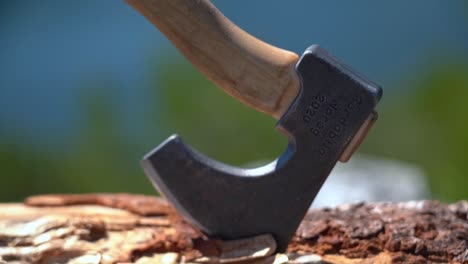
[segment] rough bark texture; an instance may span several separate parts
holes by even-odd
[[[275,250],[274,240],[269,235],[229,242],[208,238],[182,220],[176,212],[163,199],[147,196],[123,194],[92,194],[88,195],[49,195],[30,197],[22,204],[0,204],[0,263],[179,263],[183,262],[254,263],[468,263],[468,202],[464,201],[449,205],[431,201],[345,205],[335,208],[311,210],[306,216],[292,241],[286,254],[271,255]]]

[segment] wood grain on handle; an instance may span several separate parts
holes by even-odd
[[[277,48],[255,38],[232,23],[217,9],[207,0],[127,0],[127,2],[141,13],[161,31],[184,55],[199,70],[212,81],[226,92],[251,107],[279,119],[288,108],[300,90],[300,81],[294,69],[298,58],[297,54]]]

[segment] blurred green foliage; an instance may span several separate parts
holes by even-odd
[[[399,89],[399,93],[384,99],[386,102],[380,112],[380,118],[370,137],[368,137],[363,147],[364,151],[395,159],[409,161],[422,167],[429,177],[429,182],[434,198],[446,201],[451,201],[468,198],[468,107],[467,103],[468,95],[468,63],[455,64],[435,64],[429,67],[421,74],[419,79],[404,89]]]
[[[253,161],[271,160],[280,155],[287,145],[287,140],[274,129],[276,120],[251,108],[246,106],[224,93],[221,89],[217,88],[187,62],[174,61],[170,64],[165,64],[158,79],[159,93],[162,98],[164,112],[161,128],[165,129],[165,134],[173,133],[177,131],[187,143],[209,156],[214,157],[218,160],[236,165],[245,165]],[[161,110],[157,107],[156,112]]]
[[[69,139],[69,144],[63,149],[51,148],[37,141],[30,135],[23,135],[19,133],[10,133],[3,135],[0,144],[0,164],[2,165],[0,183],[0,201],[18,201],[29,195],[41,193],[72,193],[95,192],[132,192],[155,193],[145,177],[138,164],[141,153],[134,141],[124,137],[122,133],[122,121],[118,115],[117,101],[113,94],[115,83],[101,79],[83,84],[83,94],[80,99],[81,109],[81,130]]]
[[[149,106],[147,136],[140,138],[129,138],[122,134],[124,124],[119,115],[117,101],[111,94],[117,84],[111,81],[99,80],[83,85],[82,110],[82,131],[72,138],[67,149],[59,151],[44,149],[42,145],[29,142],[19,132],[3,135],[0,147],[1,174],[0,201],[19,200],[28,195],[40,193],[121,192],[155,193],[137,162],[143,154],[172,133],[177,132],[190,144],[205,154],[227,163],[243,165],[253,161],[270,160],[281,154],[288,142],[274,129],[275,120],[243,105],[215,87],[185,61],[168,59],[152,65],[151,69],[161,69],[156,77],[150,77],[147,100]],[[468,97],[468,64],[438,64],[420,74],[417,82],[411,83],[407,89],[399,89],[393,94],[385,94],[380,109],[380,119],[361,149],[367,153],[412,162],[422,167],[428,175],[433,198],[448,201],[468,198],[468,108],[465,101]]]

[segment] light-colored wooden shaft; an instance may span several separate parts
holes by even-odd
[[[294,68],[298,58],[297,54],[270,45],[253,37],[228,20],[222,13],[207,0],[127,0],[127,2],[141,13],[151,22],[174,44],[194,66],[224,91],[253,108],[279,119],[287,109],[299,92],[300,82]]]

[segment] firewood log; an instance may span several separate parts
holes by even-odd
[[[268,234],[232,241],[209,238],[183,220],[169,204],[161,198],[149,196],[125,194],[90,194],[66,195],[45,195],[29,197],[23,203],[0,204],[0,263],[196,263],[297,263],[468,263],[468,201],[447,205],[434,201],[417,201],[401,203],[363,203],[344,205],[334,208],[313,209],[307,213],[285,253],[275,253],[276,247],[274,239]]]

